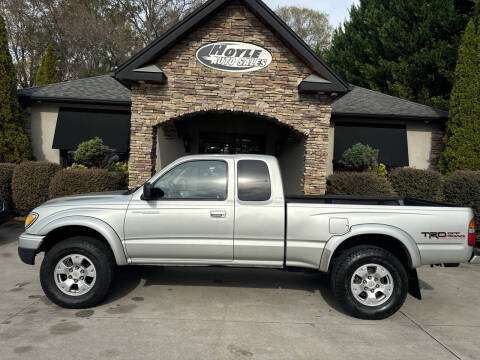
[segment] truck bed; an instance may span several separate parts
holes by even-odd
[[[365,205],[380,205],[403,206],[420,206],[443,207],[458,207],[458,206],[446,203],[430,201],[406,197],[381,197],[359,196],[329,195],[320,196],[298,195],[294,195],[285,197],[286,203],[296,203],[331,204]]]

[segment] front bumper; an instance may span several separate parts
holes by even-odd
[[[475,248],[473,254],[473,255],[469,262],[471,264],[480,264],[480,248]]]
[[[42,243],[44,236],[28,234],[24,232],[19,236],[18,253],[20,258],[24,263],[28,264],[33,265],[34,263],[35,256]]]

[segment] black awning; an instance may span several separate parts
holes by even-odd
[[[56,126],[52,149],[75,150],[80,143],[98,137],[102,139],[105,144],[112,148],[117,152],[122,153],[127,153],[129,148],[130,128],[130,112],[121,111],[103,110],[60,108]]]
[[[405,126],[401,126],[381,124],[368,124],[346,123],[336,122],[334,133],[334,162],[339,163],[345,150],[358,143],[369,145],[374,148],[379,150],[379,157],[378,161],[390,167],[401,167],[409,165],[407,133]]]

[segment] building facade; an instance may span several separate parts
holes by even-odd
[[[448,113],[347,84],[336,74],[260,0],[211,0],[116,70],[113,76],[102,76],[21,90],[19,94],[28,114],[35,155],[40,160],[63,161],[81,140],[99,135],[129,162],[130,186],[140,185],[168,163],[183,155],[209,153],[257,153],[275,155],[279,160],[288,193],[324,194],[326,186],[326,176],[333,171],[344,150],[359,141],[380,149],[380,160],[390,167],[409,166],[420,168],[435,168],[442,141],[444,124]]]

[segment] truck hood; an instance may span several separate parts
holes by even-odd
[[[85,206],[92,206],[99,205],[103,206],[108,205],[114,205],[127,204],[131,198],[131,194],[126,193],[125,189],[120,191],[107,192],[97,193],[92,193],[62,197],[50,200],[42,204],[41,207],[60,206],[68,207]]]

